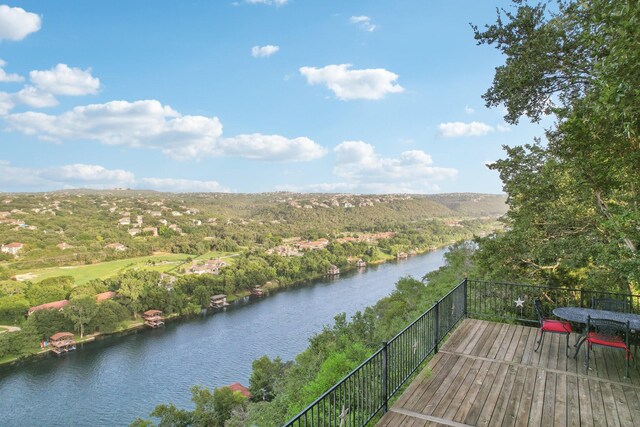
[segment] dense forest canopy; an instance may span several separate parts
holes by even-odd
[[[609,288],[628,292],[638,288],[640,265],[637,250],[640,239],[640,41],[640,3],[632,0],[613,1],[605,0],[544,2],[533,4],[519,0],[514,0],[512,8],[499,10],[496,23],[482,28],[473,26],[477,43],[493,46],[505,55],[505,63],[497,68],[493,83],[484,96],[487,106],[506,106],[506,122],[517,123],[523,116],[537,123],[544,115],[553,115],[556,123],[547,130],[547,140],[505,148],[507,157],[489,166],[499,172],[508,196],[509,211],[505,219],[508,231],[482,243],[478,261],[484,268],[484,274],[510,280],[523,279],[563,285]]]

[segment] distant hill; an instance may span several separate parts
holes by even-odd
[[[446,193],[427,196],[429,199],[441,204],[461,215],[482,216],[500,216],[505,214],[508,209],[506,202],[507,196],[502,194],[497,195],[491,194],[467,193]]]
[[[125,189],[95,190],[78,189],[43,193],[5,193],[0,196],[0,244],[19,243],[25,245],[16,256],[0,253],[0,271],[6,267],[19,270],[61,265],[75,265],[146,256],[157,252],[199,254],[212,250],[230,252],[252,247],[267,249],[281,243],[283,239],[298,237],[336,236],[343,233],[385,232],[389,231],[423,233],[429,240],[435,236],[448,242],[467,226],[484,233],[496,228],[495,219],[506,213],[505,195],[462,193],[427,195],[390,194],[382,195],[288,193],[284,192],[252,194],[224,193],[163,193],[154,191]]]

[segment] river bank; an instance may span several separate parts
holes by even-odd
[[[98,332],[86,335],[85,337],[76,339],[77,347],[77,351],[82,349],[82,345],[99,339],[101,340],[133,333],[146,328],[142,320],[134,320],[125,321],[123,326],[112,332]],[[49,348],[35,350],[31,353],[22,355],[10,356],[0,359],[0,367],[9,366],[16,366],[40,360],[50,355],[50,349]],[[282,290],[310,283],[318,280],[324,278],[327,274],[319,274],[314,277],[296,281],[289,284],[282,284],[276,281],[269,282],[261,287],[265,291],[265,295],[259,298],[267,298],[274,291]],[[165,316],[165,320],[170,322],[174,321],[183,320],[199,316],[199,314],[186,314],[172,313]],[[250,291],[244,291],[227,297],[228,303],[234,303],[244,300],[252,295]],[[380,265],[397,259],[390,255],[385,255],[383,258],[369,263],[369,267]],[[354,262],[342,268],[341,274],[347,274],[359,270]],[[424,250],[415,252],[415,255],[422,255],[429,252],[433,252],[433,248],[425,248]],[[219,309],[210,309],[206,311],[214,313]],[[444,246],[435,250],[442,250]]]
[[[189,387],[198,384],[212,389],[236,382],[248,384],[252,361],[264,355],[291,360],[308,346],[308,338],[322,330],[325,325],[333,324],[334,315],[343,312],[349,317],[391,293],[398,278],[410,275],[420,278],[427,272],[439,268],[443,263],[444,249],[403,260],[374,265],[364,271],[347,272],[338,279],[324,278],[284,289],[274,290],[265,298],[245,298],[218,312],[169,322],[163,328],[145,329],[84,344],[82,350],[59,357],[46,357],[38,361],[0,369],[0,413],[4,414],[3,425],[12,426],[35,425],[64,425],[62,420],[56,424],[55,409],[64,407],[68,414],[65,420],[77,425],[126,425],[138,416],[146,417],[158,403],[172,402],[179,407],[191,408]]]

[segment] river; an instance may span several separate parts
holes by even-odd
[[[372,266],[361,272],[352,272],[335,279],[324,279],[273,293],[263,298],[232,305],[223,311],[192,319],[169,322],[164,328],[140,331],[129,335],[108,338],[83,345],[76,352],[60,357],[52,357],[19,366],[0,369],[0,426],[102,426],[127,425],[137,417],[147,418],[157,404],[170,402],[184,408],[193,408],[189,386],[202,385],[210,388],[228,385],[236,381],[248,385],[252,361],[264,355],[290,360],[307,347],[309,337],[322,330],[323,325],[333,324],[334,315],[345,311],[350,316],[391,293],[398,278],[408,275],[418,278],[444,264],[444,249],[400,261]]]

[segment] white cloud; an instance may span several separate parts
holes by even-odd
[[[44,140],[57,141],[74,140],[95,141],[108,145],[117,145],[161,150],[164,154],[177,159],[187,159],[205,156],[235,156],[258,160],[283,161],[302,161],[316,159],[325,154],[325,149],[306,137],[300,137],[292,139],[277,135],[242,135],[230,138],[222,138],[222,125],[217,117],[191,116],[183,116],[168,106],[163,106],[158,100],[142,100],[133,102],[119,101],[76,107],[57,116],[34,112],[28,112],[8,115],[5,119],[9,129],[29,135],[34,135]]]
[[[12,166],[8,161],[0,160],[0,191],[35,191],[38,189],[51,189],[55,188],[50,181],[39,177],[36,170]]]
[[[267,45],[263,46],[253,46],[251,52],[253,57],[256,58],[264,57],[268,57],[280,50],[279,46],[270,45]]]
[[[136,178],[132,172],[120,169],[107,169],[100,165],[84,164],[73,164],[41,169],[16,167],[5,161],[0,160],[0,190],[19,191],[42,191],[71,188],[84,188],[105,189],[119,187],[126,187],[174,192],[228,192],[229,190],[216,181],[208,181],[168,178]]]
[[[496,127],[496,129],[500,132],[510,132],[512,128],[506,125],[498,124]]]
[[[467,114],[471,114],[475,113],[475,109],[467,105],[466,107],[465,105],[465,111]]]
[[[323,84],[335,94],[337,98],[343,100],[362,99],[375,100],[383,98],[387,93],[398,93],[405,90],[395,81],[400,77],[396,74],[384,69],[372,69],[350,70],[351,64],[342,64],[338,65],[329,65],[322,68],[308,67],[301,67],[299,70],[302,75],[306,77],[308,85]]]
[[[21,104],[25,104],[34,108],[39,108],[50,107],[58,105],[58,101],[52,94],[41,90],[32,86],[26,86],[22,89],[13,95],[14,101]]]
[[[256,160],[279,161],[308,161],[320,158],[326,154],[327,150],[306,137],[302,137],[291,139],[276,135],[249,134],[251,135],[240,135],[230,138],[223,138],[220,142],[219,148],[223,155],[243,157]]]
[[[172,192],[229,192],[229,189],[221,185],[216,181],[208,181],[166,178],[143,178],[138,181],[138,187],[142,189],[149,189]]]
[[[442,123],[438,126],[439,134],[444,137],[449,138],[469,136],[481,136],[495,131],[493,127],[484,123],[474,121],[470,123],[456,122]]]
[[[421,193],[438,190],[438,182],[449,179],[454,179],[457,175],[456,169],[433,166],[433,161],[430,155],[421,150],[411,150],[402,152],[398,158],[386,158],[380,156],[372,145],[361,141],[345,141],[334,148],[336,163],[333,170],[333,174],[344,181],[339,183],[317,184],[307,187],[307,191],[357,191],[367,193],[387,193],[391,192],[414,193]]]
[[[13,108],[15,104],[13,100],[13,96],[11,94],[4,92],[0,92],[0,115],[4,116],[5,115],[9,113]]]
[[[27,12],[23,9],[18,7],[10,7],[6,5],[0,5],[0,40],[4,39],[16,41],[21,40],[31,33],[36,32],[41,28],[41,18],[36,14]]]
[[[56,95],[79,96],[79,95],[96,94],[100,86],[100,80],[92,76],[90,69],[84,70],[75,67],[71,68],[65,64],[57,64],[54,68],[44,71],[35,70],[30,72],[30,79],[38,88],[46,92]]]
[[[8,74],[4,69],[4,68],[7,64],[5,61],[0,59],[0,82],[20,82],[24,80],[25,79],[21,76],[17,74]]]
[[[367,16],[351,16],[349,20],[350,23],[356,25],[361,29],[368,32],[372,32],[376,30],[377,26],[376,25],[371,23],[371,18]]]
[[[272,5],[281,6],[287,4],[289,0],[245,0],[245,3],[252,4],[259,4]]]
[[[133,183],[135,178],[133,173],[121,169],[109,170],[99,165],[81,164],[77,163],[55,168],[48,168],[41,171],[39,176],[55,181],[68,182],[105,183],[116,185],[127,184]]]

